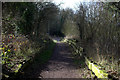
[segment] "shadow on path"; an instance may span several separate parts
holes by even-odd
[[[51,58],[47,64],[41,72],[40,75],[44,78],[80,78],[81,77],[79,73],[79,71],[75,66],[73,62],[73,60],[71,54],[70,48],[67,44],[63,43],[57,43],[55,48],[53,56]]]

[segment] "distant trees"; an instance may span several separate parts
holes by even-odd
[[[62,17],[61,15],[61,24],[62,30],[61,28],[62,34],[63,32],[65,36],[69,38],[78,38],[79,36],[79,32],[78,28],[74,19],[75,15],[73,10],[68,8],[64,10],[61,12]]]
[[[38,4],[39,8],[39,18],[38,23],[39,21],[39,25],[40,27],[41,25],[41,30],[39,29],[41,32],[43,30],[44,32],[43,28],[44,29],[42,26],[43,25],[47,27],[45,28],[47,28],[45,32],[50,33],[50,30],[55,22],[59,9],[58,8],[55,4],[47,2],[46,2],[41,5]],[[54,16],[54,17],[53,18],[53,16]]]

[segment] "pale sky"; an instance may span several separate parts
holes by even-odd
[[[70,8],[74,9],[77,8],[77,4],[78,4],[84,0],[53,0],[53,2],[57,3],[55,4],[64,3],[60,5],[62,6],[61,7],[65,9],[66,8]]]

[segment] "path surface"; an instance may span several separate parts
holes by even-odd
[[[54,50],[54,54],[53,55],[45,67],[41,72],[40,75],[44,78],[81,78],[80,74],[79,69],[76,68],[73,62],[73,59],[72,58],[70,49],[68,45],[64,43],[57,43],[55,49]]]

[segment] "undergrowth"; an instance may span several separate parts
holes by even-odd
[[[25,36],[21,34],[20,34],[16,36],[12,34],[10,34],[6,35],[2,34],[2,45],[1,43],[2,49],[1,47],[2,53],[1,52],[2,60],[2,72],[3,70],[2,75],[4,77],[8,77],[14,74],[15,73],[17,73],[22,66],[28,61],[31,59],[33,59],[35,57],[36,53],[40,53],[44,50],[45,50],[45,49],[48,44],[49,46],[51,42],[50,38],[49,40],[46,36],[41,36],[41,38],[37,38],[31,37],[34,39],[28,38]],[[52,55],[50,54],[50,50],[47,50],[45,53],[45,55],[41,54],[40,54],[40,58],[43,62],[41,63],[43,63],[48,60],[47,57],[48,56]]]

